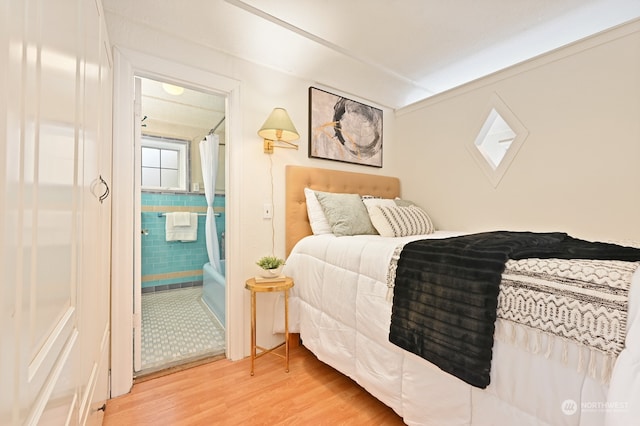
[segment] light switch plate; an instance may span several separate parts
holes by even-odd
[[[273,217],[273,213],[272,211],[273,207],[272,204],[268,203],[265,203],[263,206],[263,218],[267,219],[271,219]]]

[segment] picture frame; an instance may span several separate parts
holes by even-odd
[[[317,158],[382,168],[383,138],[383,110],[313,87],[309,87],[309,158]]]

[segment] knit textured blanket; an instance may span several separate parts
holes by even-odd
[[[502,275],[509,259],[545,258],[564,259],[591,259],[640,261],[640,250],[606,243],[595,243],[575,239],[563,233],[539,233],[498,231],[443,239],[418,240],[404,245],[400,254],[390,265],[390,276],[395,272],[393,302],[389,341],[426,359],[445,371],[476,387],[483,388],[489,385],[494,331]]]
[[[563,338],[562,342],[571,341],[581,346],[578,370],[588,371],[592,377],[607,382],[616,359],[624,347],[627,323],[628,295],[633,274],[640,266],[638,262],[591,260],[534,259],[509,260],[503,273],[498,300],[497,317],[509,321],[510,329],[502,337],[513,343],[517,343],[515,324],[521,325],[524,335],[520,344],[533,353],[543,353],[547,358],[551,352],[554,339],[544,338],[543,333]]]

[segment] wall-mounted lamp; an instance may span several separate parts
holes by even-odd
[[[272,154],[274,147],[298,149],[298,145],[291,142],[298,139],[299,135],[287,112],[284,108],[275,108],[257,133],[264,139],[264,153]]]

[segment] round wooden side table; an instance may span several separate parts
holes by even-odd
[[[285,277],[277,281],[258,281],[254,278],[248,279],[245,284],[245,288],[251,291],[251,369],[250,374],[254,376],[254,365],[255,359],[268,353],[281,357],[285,359],[285,372],[289,373],[289,342],[288,319],[288,297],[289,289],[294,286],[293,278]],[[256,293],[261,292],[277,292],[284,291],[284,305],[285,309],[284,316],[285,341],[281,344],[269,349],[256,345]],[[273,352],[273,351],[285,345],[285,355]],[[257,350],[262,351],[257,354]]]

